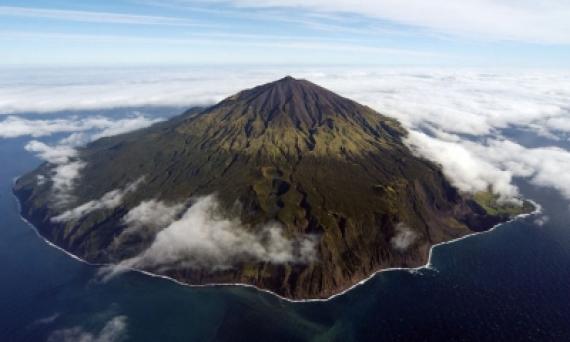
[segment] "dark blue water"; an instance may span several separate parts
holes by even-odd
[[[479,341],[570,341],[570,203],[554,191],[519,182],[522,193],[540,203],[550,220],[543,227],[534,223],[534,216],[501,226],[494,231],[435,248],[432,260],[435,270],[422,270],[418,272],[396,271],[381,273],[365,284],[331,301],[316,303],[290,303],[252,289],[238,287],[198,288],[183,287],[166,280],[129,272],[106,283],[95,281],[96,268],[80,263],[46,244],[20,219],[11,188],[13,178],[36,167],[40,161],[22,149],[29,138],[0,139],[0,300],[0,341],[44,341],[55,330],[75,327],[96,335],[112,317],[126,316],[126,338],[135,341],[191,341],[214,340],[249,341],[364,341],[368,340]],[[43,141],[55,141],[63,136],[55,136]],[[528,143],[528,137],[519,132],[519,137]]]

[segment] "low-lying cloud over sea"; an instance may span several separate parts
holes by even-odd
[[[87,331],[83,326],[74,326],[53,331],[48,337],[47,342],[110,342],[121,341],[125,339],[127,335],[127,316],[115,316],[104,324],[100,331],[95,332]]]
[[[551,131],[570,132],[569,106],[567,99],[570,94],[570,71],[542,71],[520,70],[491,72],[465,69],[396,69],[300,68],[267,67],[261,68],[175,68],[81,69],[42,69],[34,70],[4,69],[0,78],[0,115],[27,112],[50,112],[62,110],[96,109],[148,105],[186,106],[212,104],[238,91],[280,78],[288,74],[301,78],[305,78],[350,98],[363,103],[412,125],[429,124],[457,133],[486,134],[497,128],[503,128],[511,124],[530,126],[547,134]]]
[[[240,90],[277,79],[288,74],[309,80],[371,107],[382,113],[398,118],[411,132],[408,141],[420,153],[442,164],[447,174],[457,186],[465,190],[479,190],[492,185],[496,191],[507,196],[516,195],[516,189],[511,184],[512,176],[529,177],[535,184],[554,187],[570,198],[570,182],[563,176],[570,165],[570,153],[557,147],[557,141],[570,139],[570,72],[519,70],[493,72],[461,69],[405,69],[289,68],[278,67],[250,68],[171,68],[84,69],[5,70],[0,81],[0,113],[11,114],[0,120],[0,139],[25,135],[39,137],[61,132],[74,133],[63,144],[78,145],[97,138],[147,126],[157,121],[139,113],[112,120],[98,115],[30,120],[20,113],[33,112],[44,113],[63,110],[102,109],[151,105],[187,107],[212,104]],[[550,143],[538,149],[524,146],[506,138],[503,131],[510,128],[532,131]],[[96,130],[87,137],[85,131]]]
[[[525,178],[536,185],[555,189],[570,200],[570,151],[561,147],[570,140],[570,72],[560,71],[539,72],[526,70],[494,72],[452,69],[394,69],[298,68],[294,70],[277,67],[235,69],[231,68],[211,69],[190,68],[98,70],[79,69],[22,71],[7,71],[0,81],[0,114],[0,139],[30,137],[26,149],[54,166],[51,177],[56,201],[66,210],[54,220],[67,221],[76,219],[90,211],[119,206],[130,190],[118,189],[97,201],[92,201],[73,208],[65,207],[84,166],[76,151],[77,147],[95,139],[145,127],[163,119],[132,111],[132,107],[161,106],[187,107],[213,104],[238,91],[289,75],[304,78],[400,120],[409,131],[406,142],[415,152],[442,165],[444,172],[457,187],[464,191],[475,192],[491,188],[505,200],[516,200],[520,193],[513,181],[516,177]],[[214,219],[207,215],[216,204],[214,197],[205,197],[187,209],[183,204],[141,203],[141,209],[149,207],[169,212],[172,219],[161,223],[162,229],[153,232],[157,239],[146,252],[131,260],[132,265],[153,263],[170,264],[177,260],[157,260],[155,251],[163,251],[164,243],[178,247],[175,257],[181,256],[198,264],[211,264],[215,267],[227,266],[229,261],[245,255],[263,260],[276,260],[283,257],[304,260],[310,257],[293,249],[294,242],[283,238],[277,228],[269,228],[264,232],[274,237],[272,246],[259,243],[267,238],[245,234],[239,223],[228,219]],[[220,255],[220,251],[227,250],[227,239],[214,239],[233,231],[232,239],[249,240],[259,249]],[[542,140],[540,146],[528,146],[512,137],[511,130],[520,130],[533,133]],[[391,242],[398,248],[405,249],[416,237],[401,226],[401,237]],[[184,222],[194,222],[193,238],[187,241],[178,237]],[[130,106],[121,117],[109,117],[96,112],[100,110]],[[47,145],[42,139],[55,134],[66,136]],[[206,252],[187,256],[189,247]],[[198,239],[210,241],[208,245],[193,246]],[[134,222],[132,230],[140,230],[140,222]],[[67,111],[66,115],[59,116],[53,111]],[[205,224],[218,229],[213,231],[205,229]]]

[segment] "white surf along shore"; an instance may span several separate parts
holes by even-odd
[[[429,251],[427,262],[422,266],[411,268],[404,268],[398,267],[382,269],[374,272],[367,277],[359,281],[353,285],[327,298],[303,299],[293,299],[285,297],[266,289],[260,288],[254,285],[242,283],[226,283],[196,284],[188,284],[168,276],[156,274],[151,272],[135,268],[124,267],[126,271],[131,271],[141,273],[156,278],[162,278],[183,286],[198,288],[207,287],[228,287],[235,286],[252,288],[258,291],[270,294],[284,301],[296,303],[324,302],[329,301],[348,292],[357,287],[364,284],[378,274],[384,272],[396,271],[417,272],[424,269],[435,270],[432,266],[431,262],[433,250],[438,246],[449,244],[465,239],[474,235],[489,233],[504,224],[520,219],[542,213],[542,206],[530,199],[525,199],[532,203],[535,208],[533,212],[518,215],[507,221],[499,223],[485,231],[479,232],[474,232],[458,238],[432,245]],[[87,265],[97,267],[112,267],[117,265],[112,264],[96,263],[91,263],[55,244],[44,237],[35,226],[21,215],[21,204],[18,198],[12,193],[16,200],[20,217],[35,233],[41,239],[50,246],[66,254],[72,258]],[[13,182],[17,182],[18,176]]]

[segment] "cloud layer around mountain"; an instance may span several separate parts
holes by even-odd
[[[109,209],[113,209],[121,205],[125,196],[136,191],[144,182],[144,177],[142,177],[130,183],[125,188],[112,190],[106,193],[99,199],[92,200],[82,204],[74,208],[67,210],[51,219],[54,222],[65,222],[77,220],[97,210]]]
[[[481,190],[490,186],[505,197],[517,196],[517,190],[512,184],[513,177],[526,177],[536,184],[556,188],[566,196],[570,196],[564,177],[551,177],[556,174],[564,174],[569,151],[555,147],[529,148],[506,138],[502,131],[512,128],[528,131],[544,138],[553,145],[570,140],[570,107],[566,101],[570,96],[570,73],[563,71],[504,70],[499,72],[458,69],[390,69],[368,68],[363,69],[289,67],[287,74],[307,79],[398,119],[412,131],[407,141],[422,155],[443,165],[446,175],[460,188],[467,191]],[[240,90],[283,77],[286,73],[279,67],[259,68],[181,69],[145,70],[110,70],[81,72],[91,76],[91,82],[69,70],[62,74],[45,71],[40,82],[35,78],[9,86],[11,77],[9,73],[0,90],[0,112],[45,111],[53,110],[145,105],[166,105],[187,106],[213,103]],[[124,130],[149,124],[148,120],[137,118],[132,122],[114,125],[106,120],[83,119],[60,121],[29,122],[24,118],[13,116],[0,121],[4,136],[29,135],[43,135],[58,131],[74,133],[67,139],[66,144],[79,144],[86,140],[82,133],[86,127],[102,127],[100,136],[112,130]]]
[[[517,70],[496,72],[461,69],[391,69],[368,68],[363,69],[294,67],[286,69],[265,67],[256,69],[212,68],[125,69],[63,70],[58,73],[47,70],[30,76],[24,72],[8,71],[0,89],[0,113],[45,112],[74,109],[93,109],[150,105],[174,105],[184,107],[214,103],[238,91],[291,74],[295,77],[305,78],[384,113],[396,117],[410,127],[430,125],[453,133],[483,135],[514,125],[524,127],[553,136],[570,134],[570,107],[567,102],[570,92],[570,73],[566,71],[542,71]],[[36,134],[57,130],[80,131],[84,127],[108,124],[89,120],[74,122],[40,122],[28,123],[8,118],[0,128],[3,136],[18,134],[32,123],[36,128]]]
[[[31,119],[20,116],[9,116],[0,122],[0,138],[8,139],[26,136],[37,138],[65,133],[72,133],[55,143],[50,144],[37,140],[31,140],[24,146],[25,150],[34,154],[51,165],[49,174],[41,174],[37,176],[38,184],[43,185],[47,180],[51,181],[53,194],[52,205],[57,208],[64,208],[74,200],[73,191],[76,183],[85,164],[80,158],[77,148],[97,139],[105,137],[124,133],[149,126],[164,119],[161,118],[151,118],[140,113],[130,113],[123,117],[116,119],[103,116],[93,116],[81,117],[76,115],[50,119]],[[87,206],[81,209],[89,211]],[[110,192],[107,197],[114,196]]]
[[[0,138],[14,138],[24,136],[30,136],[35,138],[53,135],[59,133],[76,133],[75,137],[76,141],[80,136],[82,143],[103,137],[115,135],[146,127],[161,120],[156,118],[150,118],[139,114],[114,120],[110,118],[102,116],[90,116],[83,118],[79,117],[47,119],[30,119],[18,116],[9,116],[0,121]],[[89,134],[90,130],[94,133]]]
[[[227,269],[245,261],[264,262],[276,264],[293,263],[309,263],[316,260],[317,237],[312,235],[285,236],[279,223],[271,223],[252,229],[242,224],[238,218],[230,217],[222,212],[215,194],[195,199],[187,209],[182,210],[181,205],[168,205],[156,200],[145,201],[129,211],[123,221],[130,226],[124,231],[134,235],[142,230],[150,230],[157,232],[151,245],[137,256],[123,261],[117,265],[104,269],[101,273],[103,279],[107,279],[129,268],[157,269],[162,270],[188,268],[194,268],[220,270]]]
[[[141,265],[153,267],[159,266],[178,266],[194,268],[227,268],[238,262],[250,259],[278,264],[296,262],[310,262],[316,257],[312,246],[314,242],[310,237],[304,237],[298,241],[285,237],[279,224],[270,224],[254,232],[248,229],[237,219],[228,217],[221,212],[219,204],[214,195],[197,199],[186,211],[181,218],[172,222],[163,230],[159,232],[151,246],[144,252],[131,261],[136,266]],[[185,265],[176,265],[181,262]]]
[[[72,193],[81,170],[86,166],[84,162],[77,158],[78,154],[76,149],[67,145],[49,145],[36,140],[32,140],[25,145],[26,150],[35,154],[36,156],[52,165],[51,174],[47,175],[38,175],[37,182],[43,184],[48,177],[52,182],[53,200],[52,204],[57,207],[61,207],[72,201],[73,197]]]

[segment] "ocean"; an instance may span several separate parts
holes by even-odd
[[[30,137],[0,139],[0,262],[2,268],[0,286],[0,341],[43,341],[63,336],[86,336],[101,338],[112,332],[107,323],[120,316],[122,322],[119,340],[138,341],[323,341],[570,341],[570,202],[553,189],[535,186],[521,179],[516,182],[524,196],[542,205],[542,213],[504,224],[491,231],[437,247],[432,250],[431,268],[413,271],[397,270],[379,273],[365,283],[334,299],[323,302],[292,303],[252,288],[236,286],[210,287],[189,287],[135,272],[127,272],[103,284],[96,275],[98,268],[83,263],[48,245],[20,217],[16,200],[11,191],[12,182],[16,177],[37,167],[41,161],[23,149]],[[505,134],[527,146],[543,144],[539,138],[522,130],[512,129]],[[170,109],[147,110],[150,115],[163,116],[177,113]],[[40,140],[50,142],[63,138],[67,134],[57,134]],[[108,110],[106,115],[121,115],[121,110]],[[570,142],[561,142],[561,147],[570,150]],[[77,112],[54,115],[86,115]]]

